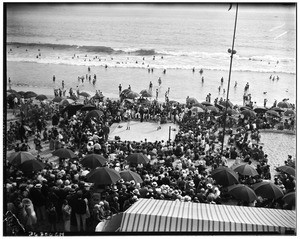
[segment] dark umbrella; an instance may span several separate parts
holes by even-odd
[[[285,111],[284,114],[286,116],[288,116],[295,115],[295,111],[290,109],[289,109]]]
[[[78,94],[84,97],[90,97],[90,94],[86,92],[81,92]]]
[[[104,97],[102,93],[100,94],[102,95],[97,94],[92,97],[93,99],[97,99],[102,100]]]
[[[65,107],[66,106],[75,102],[71,99],[65,99],[63,100],[59,103],[60,105]]]
[[[284,108],[291,108],[291,104],[287,102],[283,101],[279,102],[277,105],[277,107]]]
[[[197,99],[193,97],[191,97],[187,99],[186,102],[188,104],[194,104],[199,103]]]
[[[35,158],[31,153],[23,151],[19,151],[21,152],[15,152],[11,154],[8,158],[8,160],[11,164],[18,165],[19,165],[26,161],[31,160],[35,160]]]
[[[284,110],[278,107],[273,107],[269,110],[273,110],[277,112],[283,112]]]
[[[242,163],[244,164],[239,164],[235,166],[232,167],[232,169],[236,172],[240,173],[242,175],[255,176],[259,175],[258,174],[257,170],[252,167],[252,166],[247,163]]]
[[[294,206],[295,204],[295,192],[291,192],[289,193],[288,193],[285,195],[284,196],[282,199],[286,204]]]
[[[18,91],[17,93],[22,96],[24,96],[25,92],[23,91]]]
[[[152,97],[152,95],[148,92],[144,92],[140,95],[143,97]]]
[[[201,109],[206,110],[206,106],[202,105],[204,104],[198,103],[194,103],[193,106],[203,108]]]
[[[242,111],[247,110],[253,110],[251,108],[246,106],[244,106],[240,107],[241,112]]]
[[[131,90],[129,89],[124,89],[121,93],[120,95],[123,97],[126,97],[129,92],[130,94]]]
[[[62,98],[58,96],[57,96],[51,101],[58,103],[62,101]]]
[[[220,103],[220,104],[224,106],[225,108],[227,104],[227,107],[232,108],[234,106],[233,103],[228,100],[226,103],[226,100],[225,100]]]
[[[26,93],[25,91],[24,98],[28,99],[26,98],[32,98],[37,96],[37,94],[35,92],[31,91],[27,91]]]
[[[121,178],[124,179],[125,182],[133,180],[137,183],[142,183],[143,181],[139,174],[130,170],[123,170],[125,171],[121,171],[120,174]]]
[[[7,92],[13,93],[17,93],[17,91],[12,89],[8,89],[10,90],[7,90]]]
[[[67,99],[71,99],[71,100],[75,101],[79,100],[77,99],[79,98],[74,95],[67,97]]]
[[[232,109],[228,108],[227,110],[227,114],[231,116],[232,115],[237,115],[238,113],[238,112]]]
[[[228,193],[235,197],[236,199],[241,200],[248,202],[251,202],[257,199],[257,195],[255,194],[254,190],[247,186],[243,184],[237,184],[228,187]]]
[[[125,99],[126,102],[129,103],[133,104],[134,102],[134,100],[132,99]]]
[[[43,163],[37,160],[29,160],[27,161],[26,161],[19,165],[19,169],[24,172],[31,172],[35,171],[33,172],[39,171],[45,168],[46,165]]]
[[[284,165],[279,167],[276,169],[282,172],[286,173],[290,175],[295,176],[295,170],[294,168],[289,166]]]
[[[100,118],[104,115],[103,111],[97,110],[93,110],[91,111],[86,115],[86,119],[95,118],[99,119]]]
[[[265,113],[268,109],[262,107],[258,107],[254,109],[254,112],[257,113]]]
[[[250,110],[244,110],[240,113],[242,114],[246,117],[255,117],[256,115],[256,113],[254,111]]]
[[[273,115],[271,116],[279,117],[279,116],[278,112],[277,112],[273,110],[270,110],[266,111],[266,114]]]
[[[147,164],[150,160],[149,161],[148,157],[141,153],[135,153],[131,154],[124,159],[127,160],[129,162],[137,164]]]
[[[97,109],[96,106],[89,104],[85,105],[79,110],[84,111],[90,111],[96,109]]]
[[[207,106],[207,109],[210,111],[214,113],[218,113],[219,111],[217,107],[213,106]]]
[[[87,178],[89,182],[92,182],[96,184],[97,185],[107,185],[116,183],[117,181],[121,179],[120,175],[116,170],[105,167],[103,167],[95,169],[86,175]]]
[[[214,106],[212,104],[206,101],[205,101],[201,103],[202,105],[207,106]]]
[[[35,99],[40,100],[38,101],[42,101],[48,98],[47,97],[47,96],[42,94],[38,95],[37,95]]]
[[[236,172],[231,169],[227,167],[219,166],[221,167],[219,167],[211,172],[212,179],[213,177],[219,185],[227,186],[235,184],[239,182],[238,180],[238,176]]]
[[[7,98],[8,100],[13,99],[16,97],[19,99],[20,97],[21,99],[21,95],[20,95],[17,93],[11,93],[11,94],[7,96]]]
[[[172,105],[175,104],[177,105],[179,102],[174,100],[170,100],[172,101],[167,102]]]
[[[139,97],[139,94],[135,92],[132,91],[130,92],[126,95],[126,98],[133,99]]]
[[[203,113],[204,111],[202,108],[194,106],[194,107],[191,108],[191,111],[197,113]]]
[[[69,149],[65,148],[60,148],[62,149],[59,149],[55,151],[52,153],[54,156],[58,156],[60,158],[74,158],[78,157],[74,154],[74,152]]]
[[[221,111],[225,109],[225,106],[219,104],[215,104],[215,108],[216,106],[220,111],[221,109]]]
[[[106,160],[102,155],[96,154],[89,154],[83,158],[80,162],[84,167],[87,167],[93,169],[99,167],[103,165],[107,162],[107,158]]]
[[[272,182],[262,181],[264,182],[257,183],[253,185],[253,188],[257,195],[259,195],[263,197],[264,198],[273,199],[277,199],[283,197],[284,194],[281,188],[273,183]]]

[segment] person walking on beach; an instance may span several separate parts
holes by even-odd
[[[119,95],[121,95],[122,89],[122,85],[120,83],[118,87],[119,89]]]
[[[157,121],[158,125],[157,130],[160,130],[161,128],[161,116],[159,113],[157,116]]]
[[[221,85],[223,85],[224,80],[222,76],[221,81]]]
[[[202,75],[203,73],[203,69],[200,69],[199,73]]]
[[[130,86],[129,84],[128,89],[131,90],[131,85]]]
[[[204,81],[204,77],[202,75],[202,79],[201,80],[203,85]]]
[[[161,86],[162,82],[161,77],[159,77],[158,82],[159,86]]]
[[[9,76],[8,80],[9,86],[9,90],[11,90],[11,81]]]
[[[268,100],[265,98],[264,101],[264,106],[266,109],[266,104]]]
[[[152,91],[152,89],[153,85],[151,80],[149,86],[149,91],[153,92]]]
[[[64,89],[65,84],[63,79],[62,81],[62,89]]]
[[[53,83],[55,83],[55,79],[56,79],[55,75],[53,75]]]
[[[156,89],[156,101],[158,98],[158,89]]]
[[[235,88],[237,87],[237,81],[235,81],[234,89]]]
[[[126,112],[127,123],[127,127],[126,130],[130,130],[130,125],[131,117],[131,113],[130,109],[127,109]]]
[[[220,94],[221,86],[219,86],[218,89],[219,94]]]

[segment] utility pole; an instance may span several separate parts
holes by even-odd
[[[230,59],[231,57],[230,62],[229,74],[228,81],[227,91],[226,100],[225,109],[224,118],[223,129],[222,138],[221,155],[223,152],[224,143],[225,133],[226,123],[227,113],[228,105],[228,101],[230,86],[231,72],[232,66],[233,56],[236,52],[234,49],[235,38],[236,30],[237,21],[238,9],[238,4],[236,4],[236,11],[235,20],[234,29],[232,45],[231,49],[228,49],[228,52],[231,54]],[[231,8],[230,6],[230,8],[229,11]]]

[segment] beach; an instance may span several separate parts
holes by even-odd
[[[6,58],[3,94],[7,96],[6,121],[5,184],[8,212],[17,216],[27,231],[62,231],[82,234],[94,232],[96,226],[116,215],[123,215],[139,200],[150,199],[188,203],[235,205],[246,207],[266,208],[281,211],[295,209],[295,201],[288,202],[285,197],[296,192],[296,178],[295,173],[296,149],[296,9],[295,4],[239,4],[239,17],[234,19],[238,7],[227,4],[135,4],[131,5],[115,4],[7,4],[5,10],[7,14],[6,39],[4,50]],[[282,216],[281,221],[290,223],[272,229],[281,233],[295,233],[294,220]],[[256,215],[247,215],[254,218],[252,230],[262,234]],[[235,215],[237,226],[244,213]],[[230,220],[230,231],[240,232],[236,226],[232,227]],[[223,114],[227,116],[227,127],[224,127]],[[239,193],[233,193],[234,187],[240,187]],[[235,45],[231,43],[235,24],[234,40]],[[284,166],[281,172],[277,172],[278,166]],[[269,232],[270,224],[263,225]],[[225,100],[227,95],[229,100],[227,108]],[[36,95],[44,95],[41,101]],[[261,190],[266,184],[269,190]],[[6,224],[6,229],[11,229],[11,225]]]

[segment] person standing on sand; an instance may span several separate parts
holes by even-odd
[[[11,90],[11,81],[9,76],[8,80],[9,86],[9,90]]]
[[[53,83],[55,83],[55,79],[56,79],[55,75],[53,75]]]
[[[266,104],[268,100],[265,98],[264,101],[264,106],[266,109]]]
[[[131,116],[131,112],[129,108],[126,112],[127,120],[127,126],[126,130],[130,130],[130,126]]]
[[[63,79],[62,81],[62,89],[64,89],[65,84]]]
[[[131,85],[130,86],[129,84],[128,89],[131,90]]]
[[[119,87],[119,95],[121,95],[122,89],[122,85],[120,83],[118,89]]]
[[[157,115],[157,119],[158,125],[157,130],[160,130],[161,128],[161,115],[159,114]]]
[[[149,91],[153,92],[152,91],[152,89],[153,85],[151,80],[149,86]]]
[[[158,89],[156,89],[156,101],[158,98]]]

